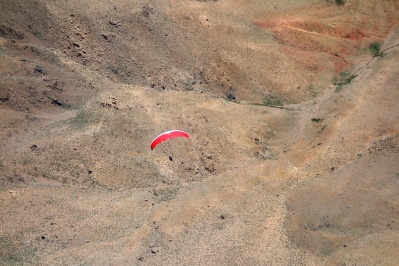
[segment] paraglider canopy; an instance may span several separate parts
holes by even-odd
[[[154,139],[151,143],[151,150],[152,150],[160,143],[164,141],[172,138],[181,137],[189,138],[189,136],[186,132],[179,130],[170,130],[172,131],[167,131],[161,134],[154,138]]]

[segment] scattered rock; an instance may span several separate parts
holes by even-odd
[[[150,251],[152,254],[156,254],[160,252],[160,248],[158,247],[152,247],[150,250]]]
[[[47,72],[43,70],[41,66],[37,66],[34,68],[34,72],[35,74],[46,75],[47,73]]]
[[[235,100],[236,98],[234,94],[232,93],[226,93],[226,98],[229,100]]]
[[[152,14],[155,14],[155,10],[153,6],[149,4],[145,4],[144,6],[143,4],[142,11],[143,12],[141,12],[144,17],[148,17]]]
[[[64,84],[60,83],[62,82],[56,81],[51,85],[46,86],[58,92],[62,92],[63,90],[61,86]],[[30,86],[29,88],[31,88]]]
[[[12,174],[8,176],[7,177],[7,181],[15,183],[20,182],[25,182],[25,178],[21,175],[17,173],[13,173],[15,174]],[[8,191],[14,196],[16,195],[16,191],[12,190],[13,191]]]
[[[110,20],[109,23],[111,26],[118,27],[120,26],[120,23],[116,21]]]
[[[21,33],[16,31],[13,29],[4,25],[0,25],[0,36],[13,36],[18,38],[19,39],[23,39],[25,38],[24,34]]]
[[[102,33],[103,34],[99,34],[107,41],[111,40],[110,39],[107,35]]]
[[[37,150],[38,148],[39,147],[35,144],[34,144],[29,148],[32,150]]]
[[[112,97],[110,101],[111,101],[111,103],[107,101],[105,101],[101,103],[100,103],[102,107],[106,107],[113,108],[117,110],[119,110],[118,103],[119,105],[119,103],[116,98],[114,98]]]
[[[60,101],[56,99],[52,99],[51,103],[58,106],[62,107],[66,107],[66,104],[61,102]]]

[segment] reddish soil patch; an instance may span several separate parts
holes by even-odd
[[[398,16],[385,8],[385,4],[381,3],[382,8],[378,9],[383,13],[377,16],[373,13],[377,7],[359,6],[350,5],[343,8],[319,6],[307,11],[298,10],[295,14],[287,17],[276,15],[266,20],[261,18],[255,21],[256,26],[272,32],[280,41],[283,44],[282,51],[299,63],[312,70],[319,71],[333,71],[336,73],[349,68],[356,63],[356,59],[359,55],[359,50],[366,48],[373,42],[380,41],[384,39],[392,26],[396,25],[399,21]]]

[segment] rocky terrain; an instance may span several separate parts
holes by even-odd
[[[399,260],[399,70],[399,0],[313,0],[283,1],[239,0],[88,1],[38,0],[1,0],[0,5],[0,239],[0,265],[396,265]],[[171,129],[185,130],[191,137],[169,140],[150,150],[150,144],[155,135]]]

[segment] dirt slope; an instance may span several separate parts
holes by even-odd
[[[1,1],[0,6],[0,235],[0,264],[5,265],[284,265],[395,265],[399,258],[399,203],[397,199],[399,174],[399,72],[399,1],[311,1],[193,1],[55,1],[37,0],[33,1]],[[150,142],[158,133],[175,128],[187,131],[191,139],[177,139],[163,143],[152,152],[149,148]],[[374,49],[374,57],[368,46],[377,41],[381,46]]]

